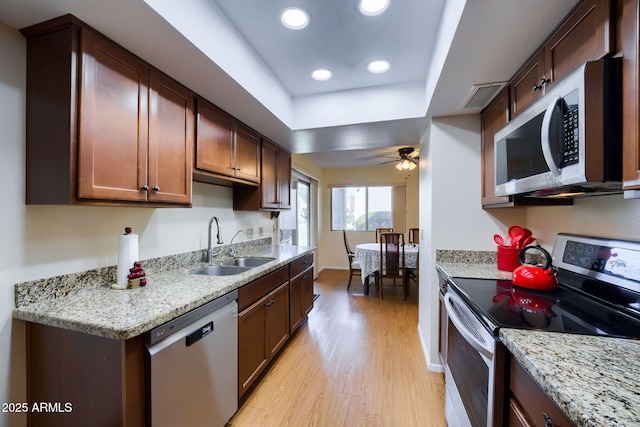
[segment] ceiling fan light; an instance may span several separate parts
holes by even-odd
[[[406,170],[410,170],[408,171],[415,169],[417,165],[416,164],[414,160],[404,158],[397,163],[395,167],[399,170],[401,171]]]

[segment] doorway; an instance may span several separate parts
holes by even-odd
[[[292,199],[291,210],[281,212],[279,217],[280,221],[280,244],[306,246],[311,246],[310,209],[310,201],[311,185],[309,180],[304,177],[297,174],[292,174],[291,201]]]

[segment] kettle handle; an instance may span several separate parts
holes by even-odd
[[[530,245],[523,248],[519,253],[518,257],[520,264],[524,265],[526,264],[525,259],[525,253],[530,249],[535,249],[541,252],[545,257],[545,263],[542,269],[546,270],[552,266],[552,256],[543,248],[538,244],[534,245]]]

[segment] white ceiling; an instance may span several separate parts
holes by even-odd
[[[461,104],[474,84],[508,80],[579,0],[394,0],[382,16],[366,17],[358,14],[356,0],[180,0],[1,0],[0,20],[17,29],[67,13],[71,13],[294,153],[310,153],[309,157],[322,167],[378,164],[379,156],[393,155],[399,146],[417,146],[430,117],[475,113],[479,111],[461,109]],[[281,26],[278,12],[289,6],[304,7],[311,16],[310,26],[296,32]],[[392,68],[385,74],[371,75],[366,70],[367,61],[380,58],[389,59]],[[332,68],[335,78],[325,82],[314,82],[308,75],[316,67]]]

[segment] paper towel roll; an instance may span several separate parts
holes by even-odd
[[[134,266],[134,262],[138,261],[138,235],[131,233],[131,228],[127,227],[125,230],[125,234],[119,236],[118,258],[117,269],[117,284],[120,285],[127,284],[129,271]]]

